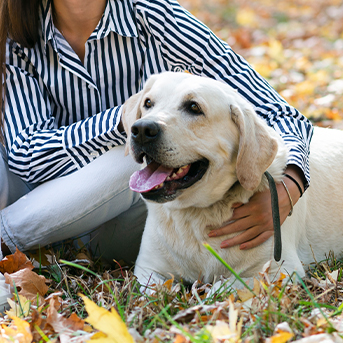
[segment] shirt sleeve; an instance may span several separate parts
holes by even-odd
[[[233,51],[229,45],[217,37],[203,24],[173,0],[150,0],[149,5],[149,11],[145,14],[151,32],[160,44],[163,56],[172,69],[178,68],[189,71],[194,74],[221,80],[237,90],[240,94],[252,104],[257,114],[265,120],[267,124],[276,130],[283,139],[289,151],[288,164],[297,165],[303,172],[306,180],[305,189],[309,184],[310,180],[309,165],[309,149],[313,128],[309,120],[291,106],[271,87],[267,81],[254,71],[247,61]]]
[[[17,65],[11,64],[6,64],[6,90],[5,113],[5,132],[8,163],[10,170],[26,181],[33,183],[42,182],[72,173],[101,155],[111,147],[125,143],[125,138],[117,129],[121,113],[121,106],[112,108],[68,126],[57,127],[56,121],[52,114],[48,97],[40,87],[37,80],[30,71],[29,66],[23,59]]]

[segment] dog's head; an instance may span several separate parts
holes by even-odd
[[[207,78],[195,76],[185,73],[176,73],[167,72],[150,77],[142,91],[130,98],[123,106],[123,124],[128,136],[127,147],[135,160],[146,165],[144,169],[132,175],[130,182],[131,189],[141,193],[144,199],[162,203],[173,200],[173,206],[207,206],[221,199],[230,187],[238,180],[246,190],[255,190],[260,183],[263,173],[271,164],[277,152],[277,140],[271,136],[267,127],[257,116],[250,105],[235,91],[224,83]]]

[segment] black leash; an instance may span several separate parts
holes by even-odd
[[[281,231],[280,222],[279,207],[278,200],[278,196],[274,179],[273,178],[270,174],[267,170],[264,174],[267,178],[268,181],[271,194],[271,200],[272,212],[274,231],[274,257],[275,261],[279,262],[281,258],[282,248]]]

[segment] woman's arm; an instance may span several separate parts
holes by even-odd
[[[21,60],[20,65],[7,64],[6,74],[7,78],[6,87],[5,128],[6,145],[9,169],[28,182],[42,182],[72,173],[104,153],[111,147],[125,143],[125,138],[117,129],[121,112],[121,107],[115,107],[70,125],[59,127],[53,114],[47,93],[42,92],[37,80],[29,71],[29,66],[24,65],[25,61]]]
[[[149,25],[150,31],[159,43],[162,54],[172,70],[187,70],[192,73],[220,80],[228,84],[237,90],[239,94],[249,101],[253,106],[257,114],[261,117],[280,134],[289,150],[288,165],[296,165],[301,171],[305,178],[305,189],[309,185],[310,179],[308,158],[309,154],[309,147],[313,128],[309,120],[286,102],[243,58],[235,53],[228,44],[217,37],[205,26],[173,0],[141,0],[137,0],[138,13],[142,12]]]

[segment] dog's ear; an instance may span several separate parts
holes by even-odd
[[[129,139],[131,132],[131,128],[135,121],[141,117],[140,103],[143,95],[143,91],[140,91],[140,92],[136,94],[131,96],[123,105],[122,112],[122,120],[123,126],[127,136],[127,140],[125,148],[125,155],[128,155],[129,149]]]
[[[278,145],[275,138],[271,137],[265,126],[260,122],[252,108],[248,107],[242,111],[237,105],[230,105],[233,122],[238,126],[240,136],[239,147],[236,166],[236,171],[238,180],[245,189],[249,190],[253,190],[257,188],[261,181],[263,174],[271,164],[274,159],[278,149]]]

